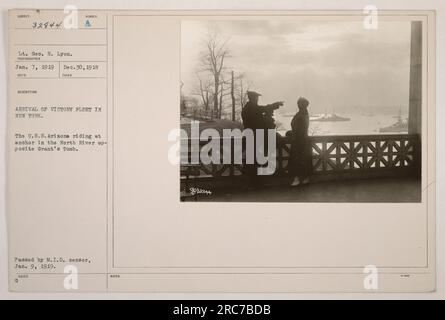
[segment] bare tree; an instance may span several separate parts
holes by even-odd
[[[243,74],[240,74],[237,79],[238,81],[238,85],[237,96],[239,103],[239,104],[242,109],[247,102],[247,95],[246,93],[249,88],[249,87],[245,82],[245,78]]]
[[[242,108],[244,107],[247,102],[247,92],[249,88],[253,86],[251,82],[246,80],[245,74],[241,73],[237,75],[234,71],[233,88],[233,93],[235,101],[232,100],[232,121],[236,121],[240,120],[240,116]]]
[[[222,74],[221,76],[220,82],[219,99],[219,107],[217,116],[218,118],[222,118],[223,113],[224,109],[224,102],[226,101],[226,97],[230,95],[230,79],[228,82]]]
[[[200,66],[202,71],[209,72],[213,81],[213,109],[216,115],[220,116],[220,102],[222,99],[222,89],[223,83],[222,76],[225,69],[225,63],[230,53],[227,45],[228,39],[224,39],[217,30],[214,30],[209,32],[205,41],[205,49],[201,56]]]
[[[202,80],[197,74],[197,76],[199,83],[198,88],[195,89],[194,94],[200,96],[204,109],[204,110],[207,114],[209,107],[210,101],[211,95],[212,97],[211,88],[210,90],[211,85],[208,81]]]
[[[245,76],[241,73],[237,74],[234,70],[228,72],[227,61],[231,56],[228,44],[228,38],[224,37],[218,30],[214,29],[208,32],[203,42],[204,48],[201,53],[198,67],[196,73],[198,80],[193,94],[199,96],[206,113],[217,118],[227,117],[235,121],[239,120],[239,111],[247,102],[245,90],[250,86],[246,84]],[[224,108],[230,109],[230,111]]]
[[[203,101],[204,109],[207,113],[208,110],[209,104],[209,88],[208,84],[203,85],[201,78],[200,81],[200,90],[202,101]]]
[[[235,85],[234,72],[232,69],[231,74],[231,90],[230,95],[231,93],[232,111],[232,121],[235,121],[236,119],[236,108],[235,91]]]

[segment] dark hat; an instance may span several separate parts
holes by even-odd
[[[247,96],[250,97],[256,97],[261,96],[261,94],[254,91],[247,91]]]

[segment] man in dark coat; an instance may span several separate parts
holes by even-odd
[[[311,146],[308,137],[309,117],[308,110],[309,102],[306,98],[300,97],[297,102],[298,108],[299,110],[293,118],[291,124],[292,131],[291,138],[291,151],[289,159],[289,174],[293,177],[292,186],[296,186],[308,183],[311,166],[312,157]]]
[[[242,117],[244,128],[257,129],[266,129],[265,114],[272,111],[277,109],[283,105],[283,101],[279,101],[269,105],[263,106],[258,105],[258,101],[260,94],[256,92],[252,91],[247,91],[248,101],[242,110]]]
[[[258,105],[258,99],[261,94],[253,91],[248,91],[247,93],[248,101],[242,110],[241,116],[243,121],[244,129],[252,129],[254,134],[254,152],[255,150],[254,163],[252,164],[246,164],[244,167],[244,173],[248,176],[249,180],[250,187],[255,188],[260,187],[260,183],[257,174],[257,169],[258,165],[256,159],[256,129],[269,129],[269,125],[266,117],[266,113],[270,112],[277,109],[284,104],[282,101],[276,102],[272,104],[264,106]],[[267,142],[267,133],[265,132],[264,136]]]

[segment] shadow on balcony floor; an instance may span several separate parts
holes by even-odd
[[[421,202],[421,184],[420,180],[411,178],[386,178],[382,179],[352,180],[339,181],[319,182],[300,187],[292,188],[285,186],[275,186],[265,187],[255,191],[239,190],[232,192],[228,189],[215,191],[212,195],[200,195],[197,201],[224,202],[311,202],[362,203],[396,203],[417,202]]]

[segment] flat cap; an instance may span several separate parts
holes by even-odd
[[[250,97],[254,97],[261,96],[261,94],[254,91],[247,91],[247,96]]]

